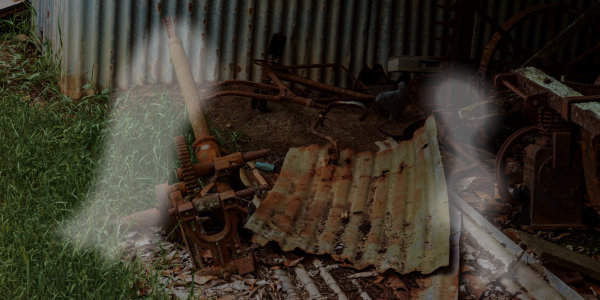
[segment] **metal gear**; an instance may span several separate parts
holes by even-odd
[[[186,191],[188,195],[194,195],[200,188],[198,181],[194,173],[191,161],[191,158],[186,141],[184,136],[177,136],[174,140],[176,148],[177,157],[182,171],[183,177],[183,183],[184,181]]]

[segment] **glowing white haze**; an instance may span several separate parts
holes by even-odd
[[[143,87],[135,87],[119,96],[107,116],[108,121],[103,144],[104,148],[97,165],[95,179],[89,189],[87,199],[78,211],[58,229],[59,235],[68,240],[78,247],[93,247],[98,249],[108,258],[118,258],[120,240],[123,235],[124,226],[117,226],[119,217],[154,207],[156,202],[153,186],[166,182],[173,183],[175,179],[176,158],[173,137],[184,134],[191,134],[183,100],[177,84],[167,86],[148,85]],[[158,36],[164,37],[164,43],[166,48],[166,36],[162,32]],[[143,49],[138,49],[132,53],[143,53]],[[139,45],[146,45],[140,41]]]

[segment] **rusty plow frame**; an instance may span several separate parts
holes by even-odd
[[[291,65],[283,65],[271,60],[261,60],[255,59],[254,63],[263,68],[263,82],[258,82],[243,80],[227,80],[219,82],[210,86],[210,88],[228,88],[235,85],[255,91],[237,90],[228,90],[216,92],[203,97],[204,99],[209,100],[225,96],[240,96],[264,101],[283,102],[289,102],[315,108],[326,109],[329,103],[343,101],[355,101],[367,103],[374,101],[375,96],[364,92],[367,87],[345,67],[341,65],[333,63],[315,64]],[[358,91],[340,87],[328,85],[293,73],[293,70],[304,69],[313,69],[315,68],[338,68],[342,70],[350,77],[358,88]],[[319,97],[313,98],[300,96],[293,92],[289,87],[284,84],[285,81],[304,86],[305,88],[325,93],[329,95],[328,97]]]

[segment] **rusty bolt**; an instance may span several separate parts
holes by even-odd
[[[342,212],[341,217],[342,220],[347,220],[349,216],[349,215],[347,211],[343,211],[345,212]]]

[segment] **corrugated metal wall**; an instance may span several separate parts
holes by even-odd
[[[174,72],[170,64],[165,34],[161,21],[163,17],[170,16],[175,20],[176,32],[183,42],[196,79],[219,80],[234,78],[260,80],[261,70],[250,62],[254,58],[263,58],[271,35],[277,32],[283,32],[288,38],[282,62],[286,64],[332,62],[344,64],[356,74],[364,67],[379,64],[386,67],[388,57],[395,55],[416,55],[439,56],[446,54],[448,46],[433,39],[449,32],[434,22],[448,19],[448,12],[436,6],[451,0],[400,0],[203,0],[197,1],[117,0],[32,0],[33,5],[37,12],[36,25],[39,34],[53,42],[54,49],[62,63],[61,87],[66,94],[76,97],[81,95],[81,86],[89,82],[98,88],[114,87],[127,88],[133,84],[162,83],[176,82]],[[307,75],[316,80],[344,85],[342,75],[328,71],[311,70]]]
[[[363,68],[379,64],[386,68],[388,56],[400,55],[447,56],[450,45],[434,38],[450,35],[451,31],[435,22],[451,20],[453,15],[438,5],[451,3],[455,0],[199,0],[195,1],[123,0],[33,0],[32,3],[37,12],[36,25],[39,34],[53,42],[54,49],[62,63],[61,87],[66,94],[77,97],[81,95],[81,87],[88,82],[99,89],[110,87],[125,88],[138,84],[175,82],[174,72],[170,64],[162,18],[168,16],[174,18],[178,36],[182,39],[196,80],[221,80],[234,78],[260,80],[261,70],[252,64],[253,58],[263,58],[272,33],[283,32],[288,38],[282,62],[287,64],[335,62],[348,66],[355,75]],[[500,24],[527,7],[548,3],[564,3],[584,10],[590,3],[586,0],[531,0],[509,1],[481,0],[486,12]],[[547,31],[548,15],[540,15],[524,22],[510,34],[526,49],[540,49],[546,40],[543,35]],[[558,53],[557,60],[572,58],[598,42],[598,33],[586,29]],[[471,53],[472,59],[478,59],[495,31],[490,25],[476,18]],[[312,70],[302,74],[327,83],[345,85],[343,74],[328,71]],[[502,46],[493,59],[506,59],[514,49]],[[574,17],[560,14],[557,28],[565,28]],[[588,59],[588,63],[600,63],[600,57],[596,55]]]
[[[570,11],[564,10],[544,10],[540,13],[523,20],[519,25],[509,32],[512,37],[524,49],[532,51],[524,55],[533,55],[535,51],[542,48],[548,40],[547,35],[550,30],[549,25],[550,13],[556,13],[556,23],[554,29],[555,35],[570,24],[578,16]],[[527,8],[547,4],[561,4],[579,10],[584,10],[590,6],[593,1],[585,0],[533,0],[505,1],[482,0],[486,13],[501,25],[514,15]],[[591,28],[587,28],[578,33],[563,47],[557,52],[556,60],[563,62],[574,58],[600,41],[600,34]],[[486,21],[476,21],[474,31],[474,41],[471,53],[471,58],[479,58],[485,46],[496,31]],[[514,53],[515,49],[507,43],[503,43],[496,52],[493,58],[497,60],[515,57]],[[600,64],[600,55],[592,55],[584,62],[596,64]]]

